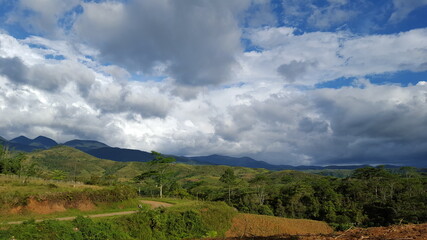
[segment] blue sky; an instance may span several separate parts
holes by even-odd
[[[29,137],[47,136],[64,142],[74,138],[99,140],[115,146],[190,156],[216,154],[251,157],[276,164],[307,165],[346,164],[390,164],[427,166],[427,18],[427,0],[370,1],[366,0],[289,0],[259,1],[255,0],[215,1],[130,0],[118,1],[0,0],[0,135],[9,139],[23,134]]]

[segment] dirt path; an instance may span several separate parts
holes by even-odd
[[[141,203],[146,204],[151,206],[151,208],[165,207],[169,207],[173,206],[173,204],[162,202],[147,200],[141,200]]]
[[[120,212],[107,213],[99,214],[95,214],[83,216],[86,217],[92,218],[107,217],[112,216],[127,215],[132,214],[138,212],[136,211],[124,211]],[[49,219],[40,219],[34,221],[36,222],[40,222],[46,220],[51,220],[66,221],[73,220],[78,216],[73,216],[69,217],[64,217]],[[11,222],[7,222],[6,224],[20,224],[24,222],[25,221],[15,221]]]
[[[120,212],[115,212],[109,213],[97,214],[85,215],[85,217],[93,218],[106,217],[114,216],[127,215],[132,214],[138,212],[136,211],[122,211]],[[169,207],[173,206],[173,204],[162,202],[153,201],[147,200],[141,200],[141,203],[146,204],[151,206],[151,208],[165,207]],[[78,216],[70,216],[72,217],[66,217],[54,218],[51,220],[66,221],[73,220]],[[24,222],[25,221],[14,221],[12,222],[8,222],[4,224],[20,224]],[[35,220],[36,222],[40,222],[49,219],[38,219],[40,220]]]

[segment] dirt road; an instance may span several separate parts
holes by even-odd
[[[132,214],[138,212],[136,211],[121,211],[123,212],[118,212],[108,213],[98,214],[86,215],[85,217],[93,218],[106,217],[123,215],[127,215]],[[78,216],[72,216],[70,217],[65,217],[49,219],[50,220],[66,221],[73,220]],[[15,221],[11,222],[7,222],[6,224],[20,224],[24,222],[25,221]],[[37,219],[39,220],[35,220],[35,222],[40,222],[48,219]]]
[[[164,207],[169,207],[173,206],[173,204],[162,202],[147,200],[141,200],[141,203],[149,205],[153,208]]]
[[[85,217],[93,218],[106,217],[114,216],[127,215],[132,214],[138,212],[136,211],[122,211],[120,212],[114,212],[110,213],[96,214],[86,215]],[[146,200],[141,200],[141,203],[149,205],[153,208],[164,207],[169,207],[174,205],[172,204],[161,202]],[[70,217],[64,217],[49,219],[51,220],[66,221],[73,220],[78,216],[72,216]],[[5,223],[6,224],[20,224],[24,222],[25,221],[14,221]],[[39,222],[46,220],[48,219],[39,219],[34,221]]]

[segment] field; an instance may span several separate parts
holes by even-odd
[[[283,235],[319,234],[329,234],[333,232],[332,228],[324,222],[311,220],[282,218],[270,216],[266,216],[251,214],[239,214],[233,218],[232,226],[226,233],[226,237],[245,237],[256,236],[263,237]]]

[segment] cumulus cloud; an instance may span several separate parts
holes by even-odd
[[[27,84],[43,90],[54,92],[55,91],[59,91],[69,83],[76,84],[76,85],[82,94],[87,95],[94,78],[93,74],[88,70],[78,64],[71,62],[65,62],[61,64],[50,64],[46,63],[42,64],[38,64],[31,66],[26,66],[20,58],[16,57],[12,58],[0,58],[0,74],[5,76],[12,82],[16,84]]]
[[[153,82],[130,82],[119,79],[130,75],[119,67],[113,65],[107,66],[101,66],[93,62],[82,61],[81,51],[75,51],[67,45],[60,42],[47,40],[39,37],[21,40],[2,34],[0,38],[0,77],[1,83],[0,112],[3,119],[0,128],[2,135],[10,138],[17,135],[27,135],[31,137],[42,135],[50,136],[60,141],[68,140],[72,138],[85,138],[105,140],[111,144],[121,144],[120,140],[111,140],[109,136],[115,135],[122,131],[120,122],[135,118],[164,118],[173,106],[167,91],[162,93],[160,84]],[[53,52],[61,54],[66,58],[58,60],[44,57]],[[105,135],[106,128],[110,134]]]
[[[260,47],[262,51],[245,53],[243,57],[239,58],[239,62],[243,69],[242,73],[245,79],[256,81],[260,78],[283,79],[296,84],[311,85],[321,82],[325,82],[344,77],[362,77],[373,74],[389,73],[407,70],[417,72],[426,71],[427,53],[427,29],[418,29],[396,34],[364,36],[358,36],[342,32],[333,33],[327,32],[316,32],[299,35],[294,34],[293,28],[263,28],[251,31],[247,33],[253,44]]]
[[[215,135],[234,146],[234,150],[238,152],[240,147],[248,148],[249,155],[261,158],[266,158],[275,163],[296,164],[354,164],[374,162],[388,164],[397,164],[405,160],[409,161],[413,164],[423,165],[423,159],[426,155],[424,148],[427,140],[426,127],[427,112],[424,106],[427,100],[425,85],[404,87],[389,85],[378,86],[366,82],[363,88],[355,87],[347,87],[339,89],[318,89],[299,92],[281,90],[264,100],[254,100],[247,104],[238,104],[228,108],[226,114],[211,122],[215,125]]]
[[[82,4],[84,11],[78,18],[73,28],[75,33],[90,44],[100,50],[100,57],[105,61],[113,62],[132,70],[151,74],[159,64],[166,66],[164,74],[172,76],[178,84],[195,86],[213,85],[227,81],[231,70],[235,65],[235,54],[239,53],[240,45],[240,32],[235,14],[248,6],[248,1],[235,1],[231,2],[217,1],[200,1],[196,2],[186,1],[178,3],[170,0],[163,0],[159,1],[131,1],[127,4],[119,2],[88,2]]]

